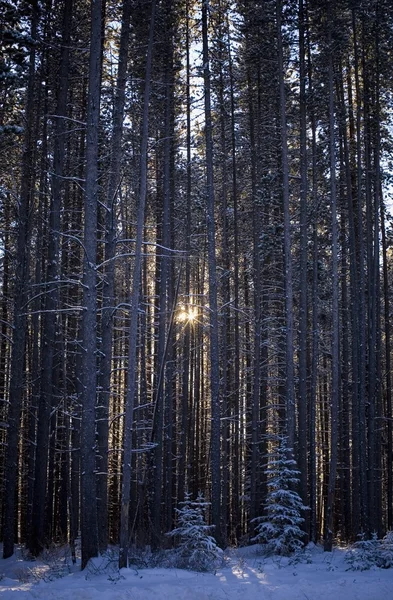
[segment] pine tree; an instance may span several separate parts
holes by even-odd
[[[192,501],[190,493],[185,493],[185,500],[180,503],[181,508],[175,509],[178,516],[178,526],[166,535],[173,537],[178,537],[180,541],[177,550],[178,560],[177,565],[182,568],[187,568],[199,571],[208,571],[213,570],[218,566],[222,559],[222,551],[217,545],[215,539],[209,534],[215,525],[207,525],[205,519],[205,513],[210,504],[204,500],[203,494],[199,492],[196,500]]]
[[[300,513],[308,508],[303,504],[299,494],[293,489],[299,482],[298,476],[300,472],[296,469],[296,463],[292,456],[292,451],[287,445],[287,437],[282,437],[279,444],[268,456],[268,463],[266,473],[268,478],[267,485],[268,491],[265,506],[266,515],[251,520],[255,524],[256,536],[251,540],[265,545],[264,549],[267,554],[289,555],[303,547],[302,539],[305,533],[300,528],[304,520]]]

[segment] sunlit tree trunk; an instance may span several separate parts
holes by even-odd
[[[121,494],[120,527],[120,541],[119,568],[126,567],[128,562],[129,534],[129,517],[132,469],[132,443],[134,406],[137,384],[136,378],[137,356],[138,314],[142,265],[143,238],[147,189],[147,171],[149,120],[149,106],[151,83],[152,61],[155,23],[156,1],[152,0],[149,36],[146,61],[141,147],[139,193],[139,202],[137,214],[137,225],[135,245],[135,256],[133,270],[130,311],[127,386],[125,405],[123,455],[123,474]]]

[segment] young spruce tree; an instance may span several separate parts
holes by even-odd
[[[179,504],[182,507],[176,510],[178,517],[178,526],[166,535],[179,538],[179,542],[177,550],[178,556],[178,566],[181,568],[186,568],[198,571],[210,571],[215,569],[222,561],[222,551],[218,546],[215,540],[210,534],[215,525],[206,525],[205,516],[206,511],[210,504],[204,500],[203,494],[200,491],[195,501],[192,500],[189,493],[185,493],[185,500]]]
[[[302,511],[307,510],[297,492],[293,489],[299,482],[299,471],[295,469],[296,463],[292,456],[292,451],[287,445],[287,437],[282,437],[278,446],[269,454],[266,473],[268,478],[267,483],[268,491],[265,506],[265,515],[252,520],[256,525],[255,529],[256,535],[252,540],[264,545],[264,549],[267,554],[277,554],[287,556],[302,548],[303,544],[302,539],[305,534],[300,528],[304,520],[301,515]]]

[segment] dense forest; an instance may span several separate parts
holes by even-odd
[[[382,536],[393,527],[392,296],[392,250],[391,203],[393,84],[393,5],[390,0],[70,0],[0,0],[0,511],[4,558],[13,555],[15,544],[24,544],[35,557],[50,543],[81,543],[82,565],[112,544],[120,546],[120,566],[126,565],[130,546],[170,547],[179,503],[201,492],[208,502],[213,534],[219,546],[246,543],[255,537],[255,522],[263,513],[269,483],[268,458],[283,439],[299,474],[297,491],[306,510],[303,525],[307,540],[322,541],[327,551],[337,542],[353,542],[359,534]]]

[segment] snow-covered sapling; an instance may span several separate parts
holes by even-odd
[[[177,521],[177,527],[167,534],[178,539],[177,554],[177,566],[199,571],[213,571],[222,563],[222,551],[217,545],[215,540],[210,534],[214,526],[206,524],[205,517],[206,511],[211,504],[205,501],[201,492],[199,492],[197,499],[193,501],[189,493],[187,493],[184,501],[180,503],[180,508],[176,510],[178,516]]]
[[[393,566],[393,533],[389,531],[383,539],[379,539],[375,532],[372,534],[371,539],[367,539],[363,533],[358,536],[360,539],[351,546],[346,553],[345,560],[348,565],[347,570],[356,570],[361,571],[368,570],[373,567],[385,568],[389,568]]]
[[[378,540],[377,534],[373,532],[371,539],[367,539],[364,533],[360,533],[358,542],[353,543],[351,547],[348,550],[345,556],[345,560],[348,565],[347,571],[348,570],[362,571],[367,570],[376,565],[377,558],[379,554],[380,540]]]
[[[380,550],[380,554],[378,564],[379,567],[384,568],[393,568],[393,531],[388,531],[382,541]]]
[[[287,445],[287,438],[282,437],[277,445],[268,456],[267,468],[265,472],[267,476],[267,495],[265,505],[265,514],[252,520],[255,525],[256,536],[251,539],[262,545],[265,554],[275,554],[288,556],[304,546],[302,539],[306,533],[300,528],[305,519],[300,515],[308,508],[303,504],[299,495],[294,489],[299,481],[299,472],[296,468],[296,463],[293,458],[292,451]]]

